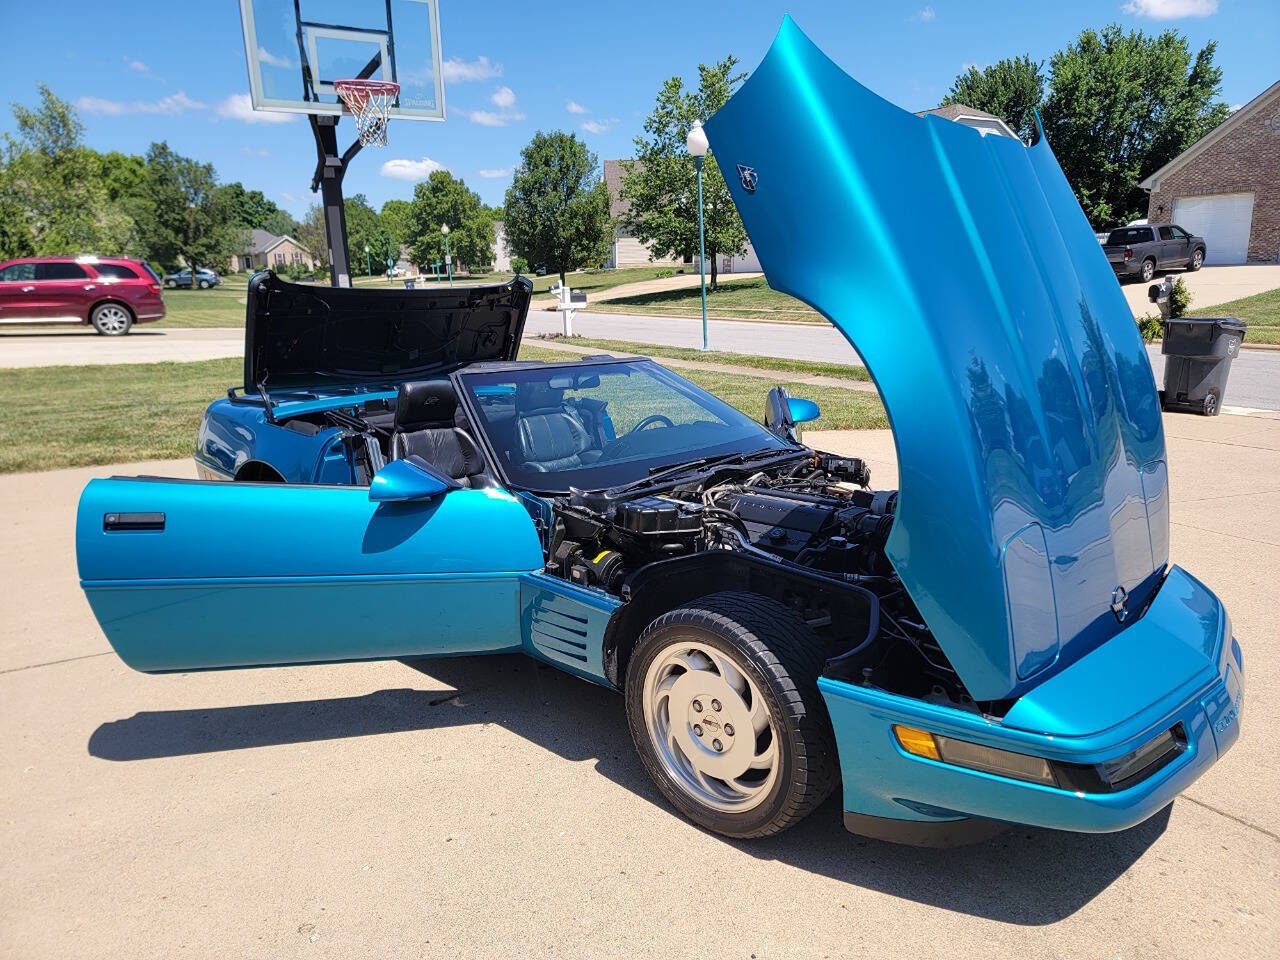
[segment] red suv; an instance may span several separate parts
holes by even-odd
[[[70,323],[92,324],[100,334],[112,336],[127,334],[134,323],[158,320],[165,316],[160,280],[145,262],[133,259],[86,257],[37,257],[0,262],[0,325]]]

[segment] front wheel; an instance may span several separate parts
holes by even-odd
[[[1189,272],[1193,272],[1198,271],[1202,267],[1204,259],[1204,250],[1196,250],[1192,255],[1187,268]]]
[[[792,609],[756,594],[729,592],[703,597],[658,618],[643,632],[628,666],[625,694],[630,731],[644,767],[666,798],[689,819],[707,829],[735,838],[763,837],[783,831],[806,816],[829,795],[839,774],[832,730],[816,683],[824,661],[823,643]]]
[[[99,334],[110,336],[119,336],[129,334],[133,321],[133,317],[127,309],[117,304],[109,303],[98,306],[92,313],[90,319],[92,324]]]
[[[208,281],[200,280],[198,285],[200,289],[208,289],[209,285]]]
[[[166,280],[164,284],[166,288],[171,289],[176,288],[176,281],[170,280]]]

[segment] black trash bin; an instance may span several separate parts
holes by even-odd
[[[1232,359],[1237,356],[1246,331],[1246,324],[1237,318],[1178,318],[1164,321],[1162,353],[1165,357],[1164,386],[1161,405],[1167,410],[1193,410],[1212,417],[1220,412]]]

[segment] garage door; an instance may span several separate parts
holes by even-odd
[[[1194,234],[1206,238],[1206,264],[1240,264],[1246,261],[1254,197],[1252,193],[1244,193],[1180,198],[1175,199],[1172,221]]]

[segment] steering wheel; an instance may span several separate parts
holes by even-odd
[[[628,432],[628,434],[639,432],[654,424],[661,424],[666,427],[675,427],[675,423],[665,415],[655,414],[646,417]]]

